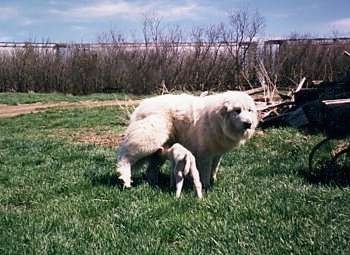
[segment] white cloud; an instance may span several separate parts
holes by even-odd
[[[0,20],[5,20],[13,18],[13,17],[18,15],[18,10],[14,7],[0,7],[0,11],[1,15],[0,16]]]
[[[343,30],[350,30],[350,18],[345,18],[343,19],[336,20],[334,21],[329,23],[329,26],[336,29]]]
[[[102,18],[114,16],[119,15],[135,15],[139,14],[148,10],[147,6],[134,3],[129,3],[124,1],[120,1],[115,3],[110,2],[98,3],[85,6],[80,6],[71,8],[64,10],[52,9],[48,12],[69,18],[76,19],[87,19]]]
[[[22,26],[29,26],[34,24],[35,22],[36,24],[36,21],[32,19],[23,17],[22,18],[18,20],[18,23]]]
[[[14,40],[12,36],[4,35],[0,34],[0,42],[9,42]]]
[[[5,21],[10,21],[21,26],[28,26],[33,24],[34,22],[34,20],[26,17],[22,14],[21,15],[20,10],[15,7],[0,7],[0,11],[1,15],[0,16],[0,20]]]
[[[197,17],[202,8],[197,5],[197,4],[189,2],[183,3],[177,3],[174,1],[165,2],[159,1],[133,2],[120,0],[116,2],[97,2],[91,5],[77,6],[65,9],[53,9],[49,10],[50,13],[55,15],[62,16],[65,18],[83,20],[105,18],[116,16],[119,17],[130,18],[137,18],[150,13],[155,14],[166,19],[177,19],[185,17]]]
[[[83,26],[76,25],[72,25],[70,28],[72,29],[70,30],[77,31],[86,31],[89,29],[87,27]]]
[[[290,18],[291,14],[289,13],[271,13],[270,12],[269,17],[272,17],[278,19],[285,19]]]
[[[162,16],[173,19],[179,19],[185,17],[189,17],[196,18],[199,14],[202,9],[201,7],[196,4],[191,3],[187,3],[189,4],[178,6],[165,6],[165,8],[159,10],[158,13],[161,17]]]

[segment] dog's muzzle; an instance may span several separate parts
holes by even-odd
[[[253,124],[249,121],[245,121],[241,123],[243,124],[242,125],[245,130],[248,129],[250,129],[252,125]]]

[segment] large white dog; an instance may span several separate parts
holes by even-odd
[[[131,167],[140,160],[145,158],[149,159],[148,172],[158,172],[160,166],[163,162],[156,152],[164,146],[170,146],[175,143],[179,143],[192,152],[196,159],[202,185],[206,188],[210,185],[210,179],[215,180],[221,156],[235,147],[243,143],[252,136],[257,125],[257,117],[256,108],[253,99],[244,92],[234,91],[228,91],[223,93],[201,97],[184,94],[180,95],[164,95],[146,99],[136,108],[132,115],[123,140],[117,152],[117,172],[125,187],[131,187]]]

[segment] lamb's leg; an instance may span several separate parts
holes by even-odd
[[[182,171],[178,171],[175,175],[176,185],[176,198],[179,198],[181,194],[182,189],[184,181],[184,177]]]
[[[182,158],[184,159],[175,159],[174,161],[175,165],[172,171],[175,177],[176,189],[176,198],[178,198],[180,197],[184,181],[184,173],[183,171],[187,169],[185,169],[186,167],[190,168],[185,155],[185,157]]]
[[[176,186],[176,181],[175,183],[176,176],[175,167],[176,163],[172,160],[171,161],[171,168],[172,170],[170,176],[170,188],[172,188]]]

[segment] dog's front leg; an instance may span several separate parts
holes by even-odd
[[[217,178],[217,173],[220,165],[221,159],[222,158],[221,155],[219,156],[217,156],[213,158],[211,169],[211,181],[212,183],[216,182]]]
[[[204,189],[208,189],[210,186],[211,168],[213,160],[212,157],[211,157],[207,155],[202,155],[197,157],[197,164],[199,172],[202,185]]]
[[[201,199],[203,197],[202,192],[202,184],[200,180],[200,176],[197,168],[195,162],[192,162],[190,170],[193,180],[194,189],[196,193],[198,198]]]

